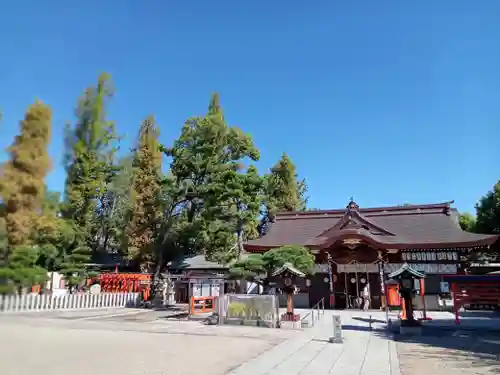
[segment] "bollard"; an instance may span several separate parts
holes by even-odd
[[[330,343],[341,343],[343,342],[342,333],[342,329],[341,320],[339,315],[333,315],[333,335],[329,340]]]

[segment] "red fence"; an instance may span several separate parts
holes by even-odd
[[[102,292],[115,293],[122,293],[126,292],[131,293],[142,293],[145,300],[149,297],[150,290],[150,286],[152,278],[152,274],[134,273],[102,273],[97,278],[100,284]],[[89,280],[89,284],[92,284],[95,280]]]
[[[459,314],[459,310],[466,305],[481,304],[500,305],[500,276],[496,275],[452,275],[448,276],[444,276],[444,280],[451,284],[451,290],[453,298],[456,320],[456,324],[460,324]]]

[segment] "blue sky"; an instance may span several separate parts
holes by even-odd
[[[200,0],[96,1],[30,1],[4,2],[0,14],[0,106],[5,117],[0,125],[0,146],[3,150],[10,143],[27,106],[37,97],[51,105],[54,111],[54,133],[50,150],[55,168],[47,180],[51,189],[63,190],[65,174],[60,164],[64,122],[73,120],[77,96],[104,71],[111,73],[117,91],[110,107],[110,116],[127,139],[122,146],[128,149],[142,119],[152,112],[158,119],[164,144],[176,138],[186,117],[205,113],[211,92],[218,91],[228,121],[252,134],[262,156],[258,169],[267,170],[286,150],[309,185],[310,206],[318,208],[343,208],[351,195],[362,206],[439,202],[454,199],[456,208],[472,211],[475,203],[499,179],[500,95],[500,0],[350,1],[332,0],[258,1]]]

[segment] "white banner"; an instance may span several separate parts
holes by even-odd
[[[412,263],[408,265],[415,270],[423,272],[430,274],[457,274],[457,264],[446,264],[418,263]],[[401,263],[389,263],[384,265],[384,269],[385,273],[391,273],[396,271],[404,265]]]
[[[373,263],[367,264],[357,263],[353,263],[351,264],[337,264],[337,272],[340,273],[356,273],[354,272],[363,273],[377,273],[378,271],[378,265]]]

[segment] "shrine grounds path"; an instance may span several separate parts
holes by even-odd
[[[431,328],[432,334],[416,339],[394,339],[383,328],[384,314],[380,312],[340,311],[327,311],[321,321],[313,328],[300,330],[286,329],[276,330],[261,328],[226,326],[206,326],[196,322],[179,322],[165,319],[165,312],[129,309],[70,311],[15,315],[0,315],[0,375],[159,375],[193,375],[202,373],[206,375],[322,375],[329,374],[352,375],[465,375],[500,374],[500,334],[483,323],[483,329],[442,330]],[[332,313],[341,315],[344,341],[341,345],[327,343],[333,329]],[[373,318],[372,330],[369,329],[369,315]]]

